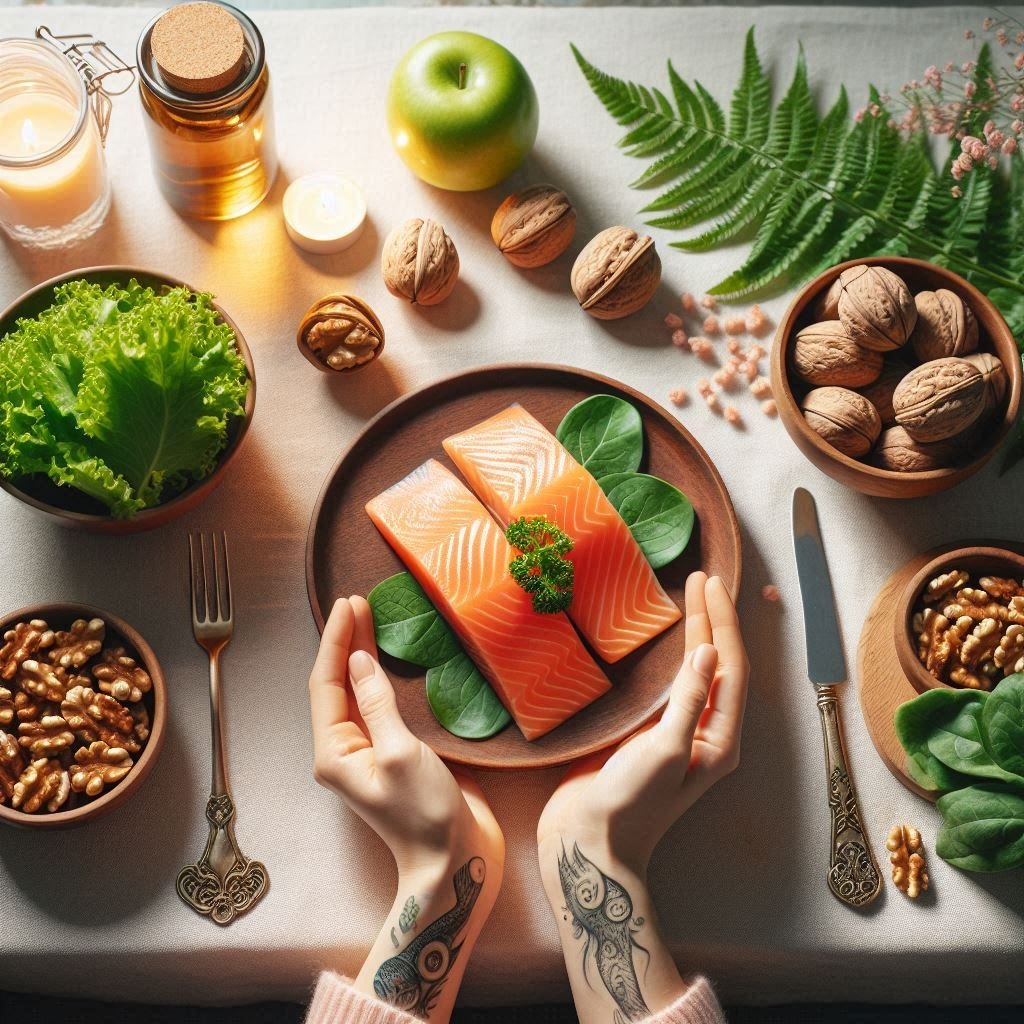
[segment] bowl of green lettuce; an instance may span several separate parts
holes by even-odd
[[[221,481],[225,471],[238,452],[253,415],[256,386],[251,354],[238,327],[208,293],[198,292],[174,278],[131,267],[96,267],[72,272],[37,285],[0,314],[0,488],[62,524],[107,533],[135,532],[159,526],[197,506]]]

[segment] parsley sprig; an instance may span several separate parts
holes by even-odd
[[[545,517],[520,518],[507,526],[506,537],[510,545],[521,552],[509,565],[510,575],[524,591],[531,595],[533,608],[538,613],[551,614],[567,610],[573,598],[574,566],[566,557],[574,545],[573,540]]]

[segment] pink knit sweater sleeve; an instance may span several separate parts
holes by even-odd
[[[305,1024],[423,1024],[417,1018],[356,991],[348,980],[328,971],[320,976]],[[697,978],[685,994],[671,1006],[648,1018],[646,1024],[725,1024],[725,1018],[707,979]]]

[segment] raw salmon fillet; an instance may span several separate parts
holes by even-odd
[[[443,442],[444,448],[474,490],[504,524],[520,517],[545,516],[575,540],[571,558],[575,565],[575,582],[568,614],[601,658],[615,663],[680,619],[683,613],[661,586],[629,528],[593,478],[540,422],[518,404]]]
[[[453,473],[432,459],[366,504],[366,512],[463,642],[467,652],[494,688],[528,741],[544,735],[609,690],[610,682],[585,648],[564,614],[536,614],[529,597],[510,576],[507,567],[516,554],[489,512]]]

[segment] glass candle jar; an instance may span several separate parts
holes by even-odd
[[[86,83],[69,60],[46,42],[27,39],[0,39],[0,225],[15,242],[35,248],[53,248],[73,244],[93,234],[102,225],[110,206],[110,185],[99,129],[91,111]]]
[[[154,53],[153,39],[158,23],[176,9],[155,17],[140,37],[137,52],[140,91],[156,178],[167,201],[184,216],[210,220],[225,220],[243,215],[258,205],[270,191],[277,169],[270,81],[263,40],[254,23],[243,12],[220,2],[215,5],[230,13],[241,28],[241,59],[235,78],[227,85],[218,82],[215,91],[203,91],[202,83],[183,83],[179,78],[172,84]],[[193,4],[189,7],[206,7],[210,4]]]

